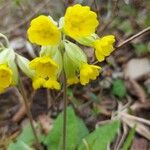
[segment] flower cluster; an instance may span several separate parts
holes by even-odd
[[[99,24],[96,13],[90,10],[90,7],[77,4],[67,8],[65,15],[57,22],[53,20],[53,18],[49,16],[41,15],[31,21],[30,26],[27,32],[28,38],[32,43],[42,46],[38,57],[30,61],[24,57],[17,54],[10,48],[4,48],[2,51],[0,48],[0,82],[2,83],[0,86],[0,92],[4,91],[9,86],[17,84],[18,80],[18,71],[14,60],[16,60],[18,66],[26,75],[32,79],[32,83],[34,90],[42,87],[50,89],[54,89],[58,90],[61,88],[61,84],[59,82],[59,78],[63,70],[65,74],[67,79],[67,84],[70,85],[80,83],[84,85],[88,84],[91,80],[95,80],[99,75],[101,70],[101,66],[93,65],[88,63],[87,57],[84,52],[76,43],[80,44],[84,46],[92,47],[95,51],[95,56],[99,62],[103,61],[114,50],[113,45],[115,41],[115,37],[112,35],[108,35],[103,37],[99,37],[95,32]],[[70,39],[76,41],[75,43],[71,42]]]
[[[69,85],[75,84],[80,82],[82,85],[86,85],[91,80],[95,80],[99,75],[101,69],[102,68],[96,65],[92,65],[88,64],[87,57],[79,46],[69,41],[69,37],[75,40],[79,43],[83,45],[93,47],[95,50],[95,55],[99,62],[104,60],[107,55],[108,57],[113,50],[114,50],[113,45],[115,41],[115,37],[113,35],[109,35],[101,38],[96,35],[95,32],[99,22],[98,22],[96,13],[90,10],[90,7],[78,4],[67,8],[65,15],[60,19],[58,23],[53,20],[50,16],[46,16],[42,15],[32,20],[30,26],[28,30],[28,37],[31,42],[36,44],[41,45],[40,57],[36,58],[30,62],[30,69],[34,70],[35,74],[33,78],[33,87],[36,89],[42,87],[50,88],[55,89],[60,89],[60,85],[57,80],[60,73],[62,69],[64,69],[67,79],[68,86]]]

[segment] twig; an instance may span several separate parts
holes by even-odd
[[[67,109],[66,111],[67,107],[67,86],[66,75],[64,71],[63,76],[63,98],[64,106],[63,121],[63,150],[66,150],[66,133],[67,119]]]
[[[146,103],[147,102],[146,97],[145,91],[144,90],[140,84],[135,80],[133,79],[129,79],[130,85],[131,83],[131,88],[135,93],[135,94],[138,98],[141,103]]]
[[[20,92],[22,95],[25,105],[27,111],[27,115],[29,119],[32,130],[35,138],[36,142],[37,145],[39,150],[43,150],[43,149],[39,141],[36,131],[34,126],[33,121],[32,115],[29,107],[27,98],[25,90],[23,84],[21,80],[19,80],[19,83],[18,88]]]
[[[122,47],[130,42],[135,39],[146,33],[148,33],[150,30],[150,26],[146,28],[134,35],[124,41],[117,46],[116,45],[116,49],[118,49]]]
[[[133,120],[144,123],[145,124],[150,126],[150,121],[143,118],[138,117],[131,115],[128,114],[123,112],[120,112],[120,115],[132,120]]]
[[[124,122],[123,125],[123,134],[119,142],[114,149],[115,150],[120,150],[120,148],[125,140],[126,137],[128,133],[128,128],[126,124]]]

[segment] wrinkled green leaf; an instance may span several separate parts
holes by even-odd
[[[112,91],[113,95],[114,95],[120,98],[123,98],[126,94],[127,93],[125,85],[123,81],[124,80],[118,79],[113,82]]]
[[[97,128],[98,129],[96,129],[84,139],[84,142],[85,140],[87,144],[85,147],[85,143],[84,145],[83,141],[82,142],[78,149],[79,150],[85,150],[88,145],[88,147],[89,150],[107,150],[107,145],[110,144],[116,135],[118,131],[120,126],[120,122],[118,121],[114,121],[110,123]]]
[[[16,141],[13,142],[9,144],[8,149],[9,150],[34,150],[34,149],[30,147],[35,141],[35,138],[31,127],[29,123],[27,126],[23,128],[23,130],[19,136],[17,137]],[[37,124],[36,127],[38,127]]]
[[[66,145],[66,149],[69,150],[75,150],[77,146],[83,137],[85,137],[88,133],[88,131],[84,124],[82,120],[77,117],[76,116],[72,107],[68,107],[67,110],[67,137],[66,141],[67,141]],[[55,121],[53,127],[53,128],[43,142],[47,145],[48,149],[49,150],[62,150],[62,138],[63,140],[62,131],[63,117],[63,113],[61,113]]]
[[[18,141],[17,143],[11,143],[8,148],[8,150],[36,150],[32,148],[28,145],[22,141]]]

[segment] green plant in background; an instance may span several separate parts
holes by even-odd
[[[133,46],[135,47],[135,51],[138,56],[141,56],[146,54],[150,52],[150,49],[148,45],[143,43],[138,43],[140,44],[134,44]]]
[[[125,85],[123,80],[119,79],[115,80],[113,83],[112,90],[112,94],[116,96],[120,99],[125,97],[127,93]]]

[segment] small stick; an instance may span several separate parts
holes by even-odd
[[[150,31],[150,26],[146,28],[134,35],[124,41],[117,46],[116,45],[116,49],[118,49],[122,47],[130,42],[135,39],[146,33]]]

